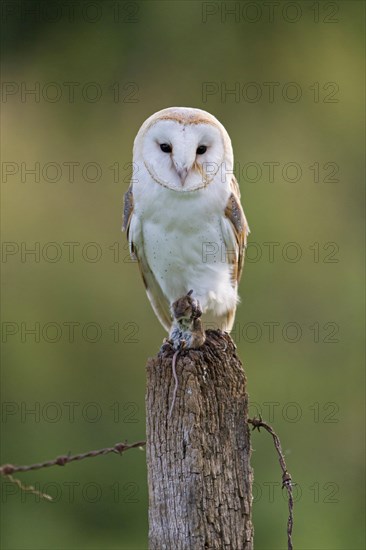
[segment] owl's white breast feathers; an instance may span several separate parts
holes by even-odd
[[[138,257],[144,257],[164,295],[170,304],[193,288],[195,298],[200,301],[204,314],[204,320],[215,323],[215,318],[220,318],[219,325],[223,323],[226,329],[231,328],[226,325],[225,320],[228,311],[235,310],[238,299],[236,286],[232,280],[233,266],[226,261],[226,250],[235,255],[236,244],[234,234],[229,222],[224,215],[225,206],[231,193],[231,189],[220,181],[213,182],[206,188],[187,194],[181,194],[158,185],[153,185],[148,174],[142,170],[142,177],[138,185],[133,186],[135,205],[130,228],[130,238],[137,250]]]

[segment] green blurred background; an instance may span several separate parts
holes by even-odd
[[[232,138],[243,203],[252,231],[240,292],[242,298],[234,334],[247,373],[252,415],[260,412],[279,432],[296,488],[294,540],[296,549],[364,549],[363,470],[363,249],[363,66],[364,2],[281,2],[271,14],[263,2],[59,2],[2,2],[2,7],[3,34],[2,99],[3,174],[2,191],[3,286],[2,303],[2,462],[24,464],[111,445],[121,440],[133,441],[145,438],[145,362],[158,350],[165,333],[151,311],[136,264],[128,262],[124,235],[120,233],[122,197],[128,185],[133,140],[141,123],[152,113],[167,106],[193,106],[209,110],[224,124]],[[2,549],[141,549],[147,547],[147,499],[145,451],[133,450],[120,457],[114,455],[18,476],[55,497],[55,502],[39,501],[33,494],[21,495],[18,488],[2,481]],[[277,459],[269,435],[254,433],[253,440],[255,548],[284,549],[287,506]],[[38,247],[39,256],[24,253],[26,248]],[[236,86],[239,95],[224,95]],[[35,167],[40,177],[24,172]],[[276,163],[272,179],[268,163]],[[74,338],[70,338],[70,324],[74,323]],[[25,332],[34,327],[40,336]],[[271,81],[275,95],[268,96]],[[74,246],[74,262],[68,252]]]

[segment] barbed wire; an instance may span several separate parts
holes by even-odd
[[[131,444],[125,443],[117,443],[113,446],[74,455],[69,454],[59,456],[54,459],[34,464],[17,466],[12,464],[5,464],[0,467],[0,475],[8,479],[22,490],[39,496],[44,499],[52,501],[52,497],[45,493],[40,492],[31,485],[23,485],[19,479],[14,478],[12,474],[17,473],[32,471],[55,466],[64,466],[72,462],[78,461],[99,456],[103,456],[112,453],[121,455],[125,451],[135,448],[143,449],[147,441],[139,441]],[[260,418],[247,419],[253,430],[263,428],[272,436],[277,453],[279,457],[279,461],[282,472],[282,488],[286,488],[288,495],[288,499],[289,515],[287,525],[287,530],[288,550],[293,550],[292,538],[293,522],[293,496],[292,489],[293,485],[291,476],[287,469],[287,467],[279,438],[271,426]]]
[[[32,485],[23,485],[19,479],[13,477],[12,474],[22,472],[26,472],[54,466],[64,466],[69,463],[112,453],[121,454],[126,451],[134,448],[138,448],[142,449],[146,445],[146,441],[140,441],[130,444],[126,443],[117,443],[113,446],[74,455],[62,455],[54,459],[29,465],[18,466],[11,464],[5,464],[0,467],[0,475],[9,479],[11,482],[16,484],[20,489],[37,495],[47,500],[52,500],[52,497],[35,489]]]
[[[248,419],[248,423],[252,424],[252,430],[263,428],[272,435],[275,447],[278,455],[282,473],[282,488],[286,488],[288,495],[288,501],[289,515],[287,525],[287,536],[288,550],[293,550],[292,536],[293,524],[293,505],[294,505],[292,489],[293,485],[291,476],[288,471],[279,438],[273,429],[269,424],[262,420],[260,415],[259,418],[255,417],[252,419]]]

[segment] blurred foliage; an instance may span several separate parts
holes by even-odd
[[[363,297],[362,274],[363,240],[363,51],[364,19],[362,2],[294,2],[302,11],[296,23],[287,21],[297,14],[282,1],[271,22],[264,2],[255,2],[261,16],[254,23],[255,11],[243,12],[244,2],[34,2],[2,2],[3,93],[2,105],[3,162],[17,173],[4,178],[2,186],[2,239],[20,250],[3,258],[2,322],[17,334],[3,333],[2,366],[2,462],[31,463],[69,452],[79,452],[145,437],[145,360],[157,351],[165,334],[153,315],[135,264],[126,261],[125,235],[120,233],[122,196],[128,184],[133,139],[143,119],[161,108],[176,105],[201,107],[218,116],[232,137],[243,202],[252,232],[240,291],[242,299],[234,334],[248,378],[252,414],[260,411],[280,434],[290,470],[297,485],[294,537],[298,549],[363,549],[363,432],[360,422],[363,412]],[[130,451],[121,457],[109,456],[21,476],[25,483],[37,484],[57,497],[55,503],[40,502],[3,482],[2,549],[120,549],[147,548],[147,500],[145,452]],[[286,501],[279,486],[280,472],[269,436],[255,433],[252,438],[255,479],[254,523],[256,549],[279,549],[285,546]],[[292,102],[282,95],[291,81],[303,92],[299,101]],[[301,169],[301,180],[291,183],[292,171],[282,173],[286,163],[297,163]],[[22,172],[21,162],[29,169],[40,162],[40,182]],[[40,259],[21,253],[21,245],[40,248]],[[85,163],[97,163],[102,174],[94,183],[95,166],[82,173]],[[337,84],[336,102],[327,102],[330,82]],[[40,323],[40,341],[23,331]],[[75,243],[75,261],[70,262],[66,243]],[[273,182],[269,182],[267,162],[276,162]],[[39,101],[24,90],[40,85]],[[294,252],[291,241],[302,254],[297,262],[287,260]],[[82,91],[91,99],[98,88],[103,92],[98,102],[84,99]],[[70,102],[66,83],[74,82],[75,98]],[[259,88],[263,96],[253,103],[248,95]],[[275,82],[273,102],[268,99],[268,82]],[[202,92],[209,81],[215,92],[205,98]],[[238,86],[241,97],[220,93]],[[69,335],[70,322],[76,323],[74,342]],[[239,4],[236,17],[223,11]],[[273,262],[266,243],[275,243]],[[71,162],[76,162],[74,179],[68,173]],[[40,406],[40,415],[23,413]],[[315,163],[319,163],[319,181],[315,181]],[[100,250],[99,261],[87,260]],[[274,337],[270,338],[268,323],[273,323]],[[263,174],[254,182],[258,165]],[[56,180],[57,166],[62,168],[61,178]],[[50,261],[61,248],[59,261]],[[340,170],[328,181],[333,169]]]

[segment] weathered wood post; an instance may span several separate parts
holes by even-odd
[[[208,331],[206,343],[199,349],[181,350],[176,361],[176,371],[179,384],[171,418],[169,412],[173,397],[175,384],[172,368],[173,350],[169,345],[156,357],[149,360],[147,366],[146,416],[147,420],[147,456],[149,503],[149,550],[200,550],[204,549],[253,550],[253,531],[251,517],[252,489],[252,474],[250,466],[250,436],[247,422],[248,406],[245,374],[240,360],[236,354],[236,347],[229,335],[215,331]]]

